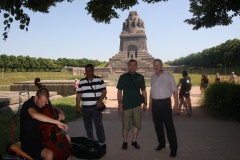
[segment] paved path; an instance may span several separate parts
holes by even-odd
[[[240,124],[236,122],[228,122],[215,119],[209,116],[199,107],[200,93],[199,87],[193,87],[192,90],[191,97],[193,105],[193,113],[192,117],[187,117],[186,115],[182,115],[174,117],[174,122],[177,135],[179,148],[177,155],[174,159],[179,160],[240,160]],[[104,112],[103,119],[106,137],[107,151],[106,155],[101,159],[108,160],[112,159],[117,160],[165,160],[172,159],[169,155],[170,151],[168,143],[166,148],[156,152],[154,149],[157,145],[157,140],[153,124],[151,115],[147,115],[143,116],[142,128],[138,136],[138,143],[140,144],[141,148],[137,150],[133,147],[129,145],[127,150],[122,150],[121,147],[122,143],[121,124],[121,119],[118,115],[117,108],[117,102],[116,95],[117,91],[115,87],[107,87],[108,94],[107,95],[108,99],[106,102],[107,108]],[[68,123],[69,128],[68,133],[72,136],[86,136],[82,119],[77,120]],[[132,138],[131,132],[129,132],[128,142],[130,145]],[[72,160],[78,160],[74,156]],[[149,92],[149,88],[147,88],[148,94]]]

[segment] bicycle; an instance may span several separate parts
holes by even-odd
[[[190,117],[192,113],[192,108],[191,101],[190,101],[186,98],[184,96],[184,100],[183,104],[186,114]],[[190,92],[186,92],[184,93],[188,93]]]
[[[189,100],[184,96],[183,95],[184,100],[183,98],[183,106],[186,113],[189,117],[191,116],[192,112],[192,110],[191,101]],[[185,94],[189,94],[190,96],[190,90],[189,92],[185,92]],[[179,88],[178,90],[180,90]],[[189,98],[190,100],[190,97]]]

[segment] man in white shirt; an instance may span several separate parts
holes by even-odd
[[[164,125],[167,133],[167,137],[170,145],[171,152],[170,153],[170,157],[176,157],[178,147],[176,133],[172,117],[172,112],[171,97],[173,94],[174,100],[174,106],[173,108],[175,112],[178,112],[178,94],[176,84],[173,75],[169,72],[164,71],[162,68],[162,62],[160,59],[156,59],[153,61],[153,65],[155,72],[155,73],[151,78],[151,85],[150,96],[149,109],[150,113],[152,111],[153,120],[158,140],[158,146],[154,149],[158,151],[166,147],[165,135],[164,130]]]

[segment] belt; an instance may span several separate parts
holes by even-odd
[[[170,99],[170,96],[169,98],[161,99],[153,99],[151,100],[160,101],[165,101]]]

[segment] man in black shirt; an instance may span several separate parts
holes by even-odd
[[[53,159],[53,152],[49,149],[43,147],[42,144],[43,138],[43,134],[40,128],[39,129],[38,121],[45,122],[53,124],[56,124],[60,129],[67,130],[68,126],[59,121],[65,119],[64,113],[60,110],[59,111],[59,119],[57,120],[49,117],[41,113],[41,109],[45,106],[49,99],[49,91],[45,88],[40,88],[37,92],[35,96],[28,100],[24,103],[21,109],[20,118],[20,133],[19,137],[21,142],[21,149],[34,159],[38,159],[51,160]],[[70,139],[69,135],[66,135],[69,141],[70,143]]]

